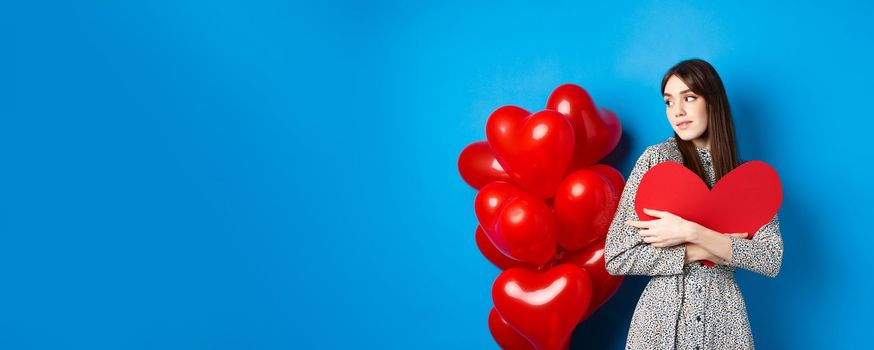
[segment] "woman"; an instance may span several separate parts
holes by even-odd
[[[612,275],[646,275],[652,277],[642,293],[632,318],[626,344],[626,349],[753,349],[754,345],[744,300],[734,277],[735,269],[739,267],[773,278],[778,274],[782,262],[783,246],[777,214],[751,238],[746,240],[748,233],[719,233],[668,212],[646,209],[645,213],[657,219],[641,222],[634,210],[634,200],[641,178],[648,169],[663,161],[673,161],[683,164],[699,176],[711,187],[722,177],[740,164],[729,105],[721,79],[711,64],[699,59],[681,61],[665,74],[661,83],[668,120],[675,133],[662,142],[648,147],[637,161],[628,179],[607,236],[605,251],[606,269]],[[701,259],[715,262],[712,267],[701,265]]]

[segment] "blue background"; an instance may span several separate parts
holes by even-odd
[[[662,73],[679,60],[698,56],[712,62],[723,78],[734,110],[742,157],[767,161],[780,172],[786,194],[781,219],[786,251],[782,270],[776,280],[738,271],[757,345],[763,349],[871,346],[872,299],[869,165],[872,82],[872,6],[845,2],[789,2],[771,5],[746,0],[705,5],[680,1],[626,1],[585,3],[445,2],[440,3],[227,1],[70,2],[28,1],[0,4],[0,278],[0,349],[300,349],[367,348],[472,349],[496,348],[487,329],[491,284],[498,273],[474,247],[473,190],[464,184],[455,168],[458,154],[466,144],[484,139],[484,123],[492,110],[507,103],[541,110],[551,89],[566,81],[586,87],[598,105],[616,110],[625,130],[621,146],[607,161],[627,175],[641,150],[671,135],[658,89]],[[610,302],[575,331],[574,348],[622,348],[631,314],[646,278],[632,276]]]

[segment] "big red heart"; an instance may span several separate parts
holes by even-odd
[[[458,158],[457,166],[462,179],[472,187],[478,189],[492,181],[501,181],[510,182],[510,177],[497,160],[491,150],[487,142],[483,141],[479,141],[470,144],[463,149]]]
[[[592,281],[593,289],[593,295],[589,306],[584,316],[581,321],[586,319],[612,297],[619,288],[624,280],[624,276],[620,275],[611,275],[606,269],[605,257],[604,252],[605,244],[605,240],[600,240],[578,251],[565,253],[559,262],[576,264],[586,269]]]
[[[782,202],[782,187],[776,170],[762,161],[748,161],[722,177],[710,191],[701,178],[681,164],[669,161],[657,164],[644,174],[638,188],[635,201],[635,210],[641,220],[656,219],[642,212],[644,208],[667,211],[721,233],[749,233],[749,239],[776,215]],[[712,266],[712,262],[704,261],[705,265]]]
[[[493,285],[492,294],[495,307],[502,318],[527,339],[539,350],[561,350],[586,311],[592,297],[592,284],[588,274],[584,268],[573,264],[560,264],[544,272],[540,272],[517,268],[510,268],[500,274]]]
[[[514,181],[534,195],[542,199],[551,197],[568,169],[574,149],[574,130],[567,118],[558,112],[545,110],[532,114],[521,108],[513,106],[505,106],[493,111],[486,124],[486,132],[488,143],[499,162]]]
[[[557,228],[552,210],[540,199],[510,184],[496,181],[484,186],[477,194],[474,203],[476,215],[488,238],[501,253],[513,259],[537,265],[543,265],[555,256]]]
[[[576,84],[563,84],[555,89],[550,95],[547,101],[546,108],[560,112],[568,118],[573,127],[575,135],[575,149],[572,162],[571,169],[579,169],[596,163],[613,150],[620,140],[622,131],[621,123],[613,112],[605,108],[598,110],[594,102],[586,90]]]

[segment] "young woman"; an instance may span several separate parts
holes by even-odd
[[[646,209],[645,213],[657,219],[641,222],[634,210],[634,199],[642,176],[649,169],[662,161],[674,161],[682,164],[698,175],[711,187],[722,177],[740,164],[729,105],[723,84],[715,69],[708,62],[698,59],[679,62],[664,75],[661,86],[666,108],[667,118],[675,134],[662,142],[648,147],[639,158],[629,176],[607,236],[605,251],[606,269],[612,275],[646,275],[652,277],[642,293],[633,315],[627,339],[626,349],[753,349],[754,345],[743,296],[734,278],[735,269],[739,267],[770,277],[778,275],[783,255],[783,244],[776,215],[749,240],[748,233],[733,233],[717,232],[666,211]],[[713,267],[701,265],[700,260],[714,261]]]

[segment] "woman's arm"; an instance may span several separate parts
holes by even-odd
[[[755,234],[752,239],[746,239],[737,237],[729,236],[730,244],[730,252],[729,259],[726,259],[725,265],[743,268],[772,278],[776,277],[780,270],[782,264],[783,252],[783,242],[779,225],[779,218],[776,214],[768,223],[760,228]]]
[[[639,220],[634,208],[634,204],[637,188],[644,173],[658,162],[656,151],[650,145],[637,161],[626,183],[615,214],[608,231],[604,253],[606,268],[611,275],[674,275],[683,273],[683,267],[686,262],[686,247],[682,245],[671,247],[656,247],[644,242],[640,236],[638,228],[624,224],[629,220]]]
[[[685,243],[686,249],[685,263],[707,260],[713,262],[717,264],[725,264],[725,261],[719,257],[713,254],[709,251],[700,245],[692,243]]]
[[[643,209],[648,214],[658,219],[647,221],[629,221],[628,224],[641,229],[640,234],[644,241],[654,247],[662,247],[685,246],[693,251],[686,257],[686,261],[694,261],[702,256],[692,245],[699,246],[707,251],[712,257],[697,260],[709,260],[716,263],[743,268],[770,277],[775,277],[779,271],[782,262],[783,246],[777,214],[772,218],[770,222],[759,229],[752,239],[745,239],[747,233],[735,234],[723,234],[707,228],[669,212],[649,209]]]
[[[700,225],[696,224],[696,228],[690,235],[687,242],[700,246],[712,255],[720,260],[726,261],[730,261],[732,257],[732,253],[731,240],[729,236],[715,231]],[[743,237],[747,237],[747,233],[742,233]]]
[[[742,268],[773,278],[778,274],[782,263],[783,249],[783,244],[779,226],[779,219],[776,214],[770,221],[756,232],[752,239],[745,239],[746,234],[723,234],[696,224],[696,229],[692,231],[687,240],[687,245],[698,245],[713,257],[700,260],[709,260],[715,263]]]

